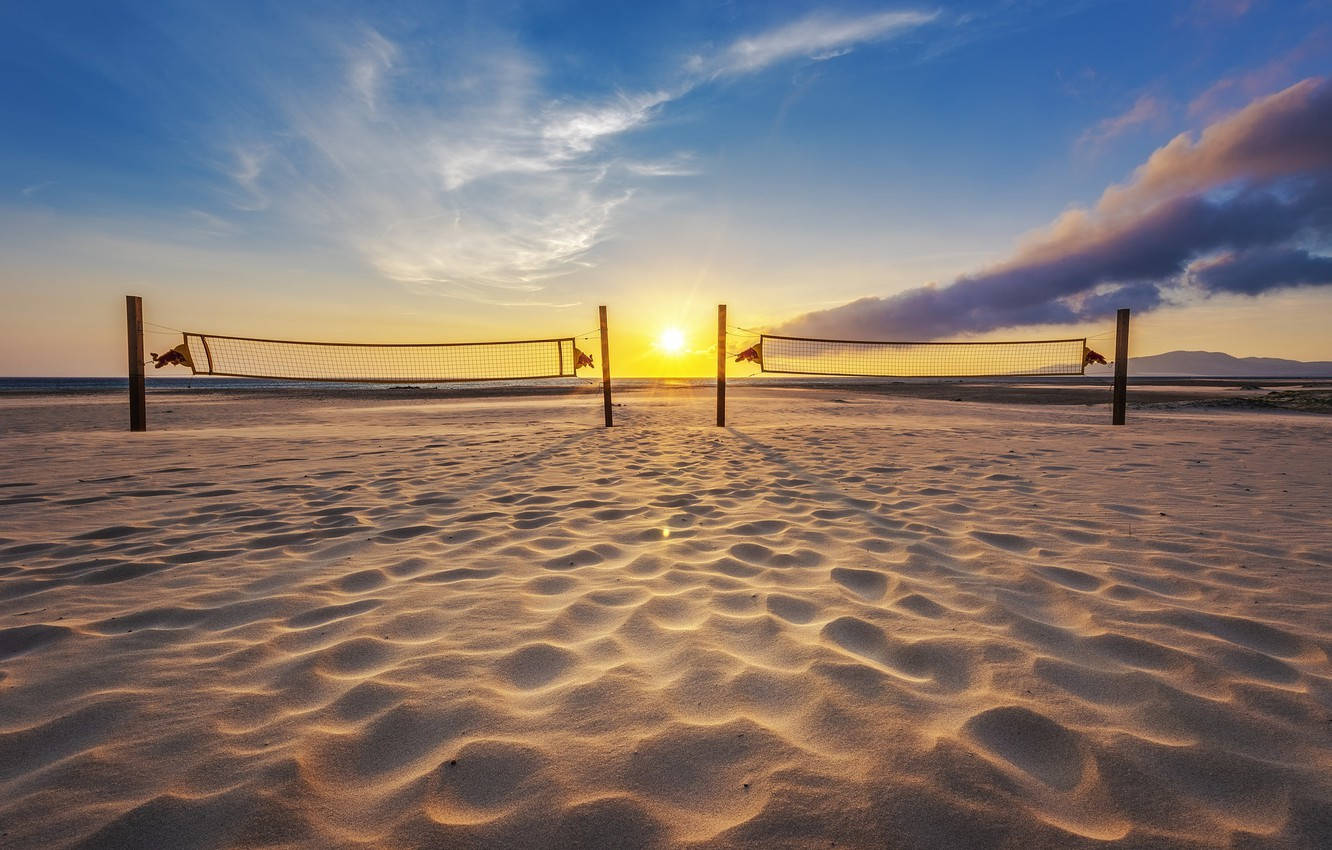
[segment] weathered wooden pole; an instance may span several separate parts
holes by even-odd
[[[606,427],[613,427],[613,417],[612,396],[610,379],[609,348],[607,325],[607,308],[603,304],[599,309],[600,342],[601,350],[601,366],[603,390],[604,423]]]
[[[127,319],[128,361],[130,416],[130,431],[135,432],[146,431],[146,402],[145,357],[142,301],[141,297],[126,295]]]
[[[727,308],[725,304],[720,304],[718,308],[717,355],[717,427],[725,427],[726,421],[726,366],[727,362],[726,339],[726,316]]]
[[[1114,360],[1114,371],[1112,405],[1112,425],[1124,425],[1126,417],[1126,395],[1129,351],[1128,342],[1130,319],[1130,308],[1121,308],[1117,312],[1116,344]]]

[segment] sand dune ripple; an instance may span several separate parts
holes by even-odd
[[[114,430],[98,404],[71,404],[59,451],[46,451],[31,427],[0,435],[0,469],[10,483],[0,558],[0,838],[5,847],[561,848],[920,847],[1332,847],[1332,552],[1328,551],[1332,456],[1325,419],[1291,414],[1138,413],[1128,429],[1107,429],[1100,410],[994,407],[869,396],[736,388],[731,429],[708,428],[708,396],[686,390],[625,396],[615,430],[599,430],[584,399],[355,401],[183,398],[174,426],[136,437]],[[8,416],[50,417],[9,402]]]

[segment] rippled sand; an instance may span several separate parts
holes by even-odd
[[[0,845],[7,847],[1106,847],[1318,847],[1332,844],[1332,420],[1296,414],[1170,412],[1134,415],[1128,428],[1108,428],[1104,409],[992,406],[791,390],[733,391],[730,429],[712,429],[706,391],[626,394],[617,429],[600,430],[595,399],[505,399],[456,403],[154,398],[152,414],[166,429],[137,436],[119,432],[120,400],[4,401],[0,474]]]

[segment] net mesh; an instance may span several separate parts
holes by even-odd
[[[991,377],[1083,374],[1085,339],[1075,339],[1011,342],[879,342],[818,339],[762,335],[759,350],[759,363],[763,372],[834,376],[894,377]]]
[[[219,376],[318,381],[365,382],[450,382],[575,377],[577,364],[574,338],[475,343],[409,344],[374,344],[303,342],[244,338],[188,332],[184,334],[193,373]]]

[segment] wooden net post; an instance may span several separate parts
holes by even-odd
[[[1114,371],[1112,405],[1112,425],[1124,425],[1126,418],[1126,397],[1128,362],[1128,341],[1130,318],[1130,308],[1122,308],[1117,311],[1116,344],[1114,362]]]
[[[130,419],[130,431],[135,432],[146,431],[146,398],[145,357],[142,300],[140,296],[126,296]]]
[[[605,427],[613,427],[613,410],[610,378],[609,347],[607,324],[607,308],[603,304],[599,309],[599,326],[600,330],[601,362],[604,416]]]
[[[727,308],[725,304],[720,304],[718,308],[717,355],[717,427],[725,427],[726,421],[726,363],[727,359],[726,342],[726,316]]]

